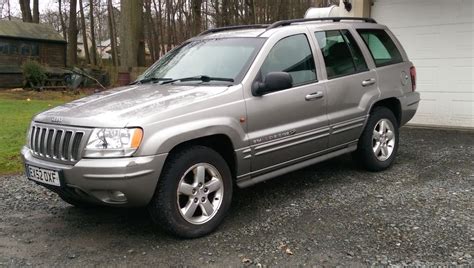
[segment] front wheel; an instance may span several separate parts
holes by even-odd
[[[176,152],[169,156],[161,176],[154,196],[148,207],[152,220],[167,231],[175,235],[186,238],[191,238],[203,236],[215,230],[224,218],[230,206],[232,197],[232,176],[227,164],[220,154],[209,148],[202,146],[194,146]]]
[[[392,165],[395,159],[398,148],[399,132],[397,121],[392,111],[385,107],[375,107],[369,118],[366,126],[359,140],[357,150],[353,155],[354,160],[360,164],[366,169],[370,171],[381,171],[386,169]]]

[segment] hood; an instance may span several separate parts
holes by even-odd
[[[218,94],[226,90],[228,86],[210,86],[196,85],[192,86],[178,85],[169,85],[146,84],[142,85],[134,85],[123,87],[101,92],[54,108],[39,114],[33,120],[37,122],[50,123],[56,124],[91,127],[124,127],[128,126],[129,122],[137,122],[146,117],[195,103],[214,95]]]

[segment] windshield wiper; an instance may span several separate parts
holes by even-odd
[[[199,76],[186,77],[184,78],[174,79],[162,82],[161,84],[168,84],[176,82],[196,81],[208,82],[213,81],[233,82],[234,82],[234,79],[230,78],[212,77],[204,75],[201,75]]]
[[[153,82],[168,81],[173,79],[169,78],[164,78],[148,77],[150,78],[146,78],[132,82],[130,85],[141,84],[143,84]]]

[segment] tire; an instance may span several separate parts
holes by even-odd
[[[390,167],[393,163],[395,159],[399,144],[399,129],[397,121],[392,111],[386,107],[381,106],[373,108],[365,128],[358,141],[358,148],[353,154],[354,160],[364,168],[370,171],[381,171]]]
[[[206,235],[215,230],[224,219],[231,205],[233,184],[231,172],[226,162],[220,154],[210,148],[202,146],[193,146],[181,150],[170,155],[166,162],[153,197],[148,207],[149,214],[156,224],[173,235],[184,238],[194,238]]]

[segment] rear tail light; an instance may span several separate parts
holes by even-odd
[[[410,69],[411,80],[412,86],[412,91],[415,91],[416,89],[416,69],[413,65]]]

